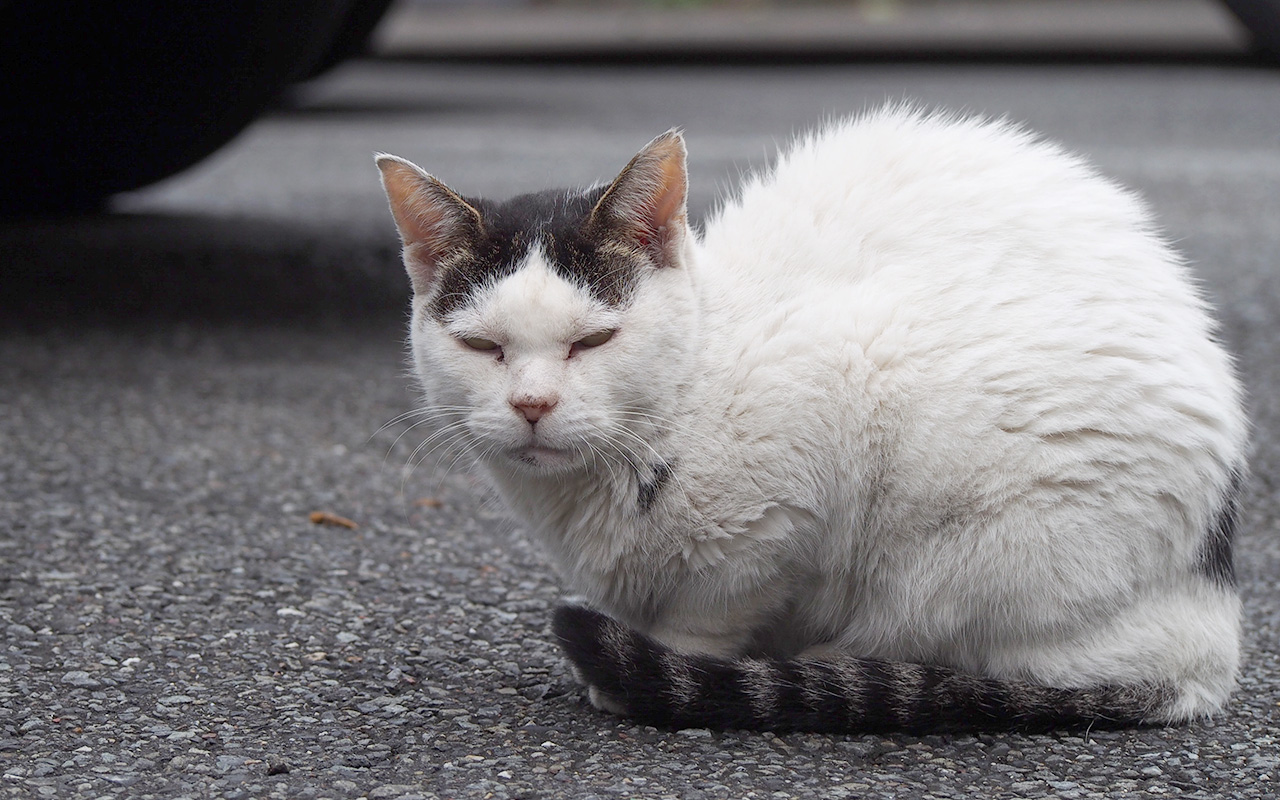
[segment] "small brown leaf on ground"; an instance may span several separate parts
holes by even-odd
[[[358,524],[349,519],[329,512],[321,511],[314,511],[309,514],[309,519],[312,523],[334,525],[352,529],[358,528]]]
[[[425,497],[415,500],[414,505],[419,507],[432,508],[439,508],[444,505],[443,501],[432,497]]]

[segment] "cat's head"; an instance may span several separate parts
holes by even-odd
[[[686,213],[687,176],[683,138],[674,130],[650,142],[608,186],[524,195],[503,203],[466,199],[408,161],[384,154],[376,159],[403,244],[403,257],[414,291],[411,339],[417,373],[437,422],[439,442],[495,465],[548,473],[587,468],[603,462],[623,465],[650,458],[642,441],[661,426],[663,410],[686,377],[686,365],[696,334],[689,266],[691,242]]]

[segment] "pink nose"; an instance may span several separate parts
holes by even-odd
[[[553,410],[556,404],[554,400],[532,400],[528,401],[512,402],[512,406],[531,424],[535,423]]]

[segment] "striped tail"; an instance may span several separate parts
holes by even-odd
[[[616,705],[643,724],[676,729],[690,727],[840,733],[879,731],[946,731],[992,729],[1048,729],[1129,726],[1156,719],[1173,694],[1158,686],[1055,688],[964,674],[946,667],[852,658],[777,660],[680,654],[600,613],[569,604],[556,610],[552,630],[585,681],[608,697],[608,706]]]

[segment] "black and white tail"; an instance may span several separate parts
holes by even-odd
[[[678,653],[600,613],[580,606],[568,605],[557,609],[552,629],[582,678],[641,723],[670,728],[698,727],[813,732],[914,731],[1104,727],[1141,724],[1157,717],[1172,693],[1158,686],[1055,688],[968,675],[945,667],[848,657],[783,661],[747,658],[722,658]]]

